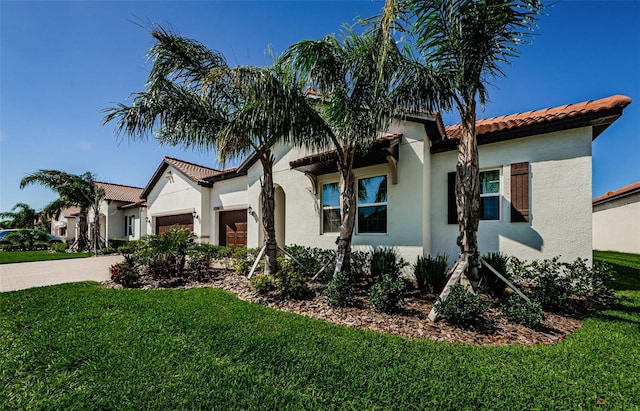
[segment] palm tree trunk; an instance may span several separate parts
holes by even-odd
[[[338,165],[340,176],[339,186],[340,196],[340,211],[341,219],[340,232],[338,240],[338,250],[334,275],[341,271],[348,272],[350,268],[350,259],[352,238],[355,225],[356,213],[356,203],[355,176],[353,170],[353,154],[345,156],[345,163],[339,161]]]
[[[265,149],[262,156],[263,178],[261,186],[262,200],[262,221],[264,232],[265,243],[266,249],[265,253],[266,257],[265,274],[274,274],[278,271],[277,252],[278,248],[275,230],[275,205],[273,175],[273,158],[269,150]]]
[[[460,257],[468,262],[466,276],[475,291],[477,289],[479,274],[478,231],[480,216],[480,194],[479,161],[477,142],[475,132],[475,101],[461,110],[462,126],[462,135],[460,139],[456,169],[456,183],[455,187],[457,211],[459,226],[459,232],[457,243],[461,251]]]

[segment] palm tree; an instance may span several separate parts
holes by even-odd
[[[44,207],[42,213],[49,217],[57,217],[64,208],[71,207],[80,207],[79,226],[79,232],[77,242],[78,249],[83,250],[88,249],[90,245],[87,236],[87,215],[89,210],[93,209],[95,222],[93,243],[96,250],[100,247],[99,235],[100,231],[100,222],[99,215],[101,202],[104,198],[104,189],[98,186],[92,173],[88,172],[80,175],[76,175],[56,170],[40,170],[23,178],[20,183],[21,189],[31,184],[38,184],[50,188],[58,194],[59,198]]]
[[[281,61],[289,67],[319,95],[317,108],[332,132],[317,139],[304,138],[295,142],[308,148],[319,150],[334,149],[337,155],[336,161],[339,173],[340,211],[341,219],[336,267],[336,272],[348,268],[351,245],[356,216],[356,202],[359,194],[355,189],[354,160],[357,153],[366,152],[374,140],[382,136],[394,117],[401,117],[413,111],[431,109],[433,101],[437,101],[440,88],[425,86],[438,81],[398,45],[391,35],[392,24],[389,20],[382,19],[361,35],[352,28],[346,27],[342,36],[329,35],[319,40],[298,42],[287,49],[281,57]],[[422,83],[425,87],[414,87]]]
[[[518,45],[523,43],[536,26],[535,20],[544,6],[539,0],[408,0],[403,11],[412,23],[412,33],[416,38],[416,45],[427,68],[441,79],[442,93],[445,97],[445,105],[452,104],[460,115],[462,133],[458,146],[455,189],[459,231],[457,242],[460,248],[459,262],[467,262],[466,275],[473,287],[477,288],[479,260],[477,235],[480,217],[480,195],[479,164],[476,134],[476,117],[477,103],[484,105],[488,98],[488,80],[505,74],[500,66],[518,56]]]
[[[147,82],[147,90],[136,94],[130,107],[123,104],[105,110],[104,124],[117,120],[117,134],[125,133],[130,139],[145,139],[152,131],[160,143],[202,150],[214,149],[223,164],[254,152],[262,165],[263,177],[261,182],[262,218],[266,250],[266,273],[276,273],[278,268],[276,257],[277,249],[274,213],[275,204],[272,168],[274,161],[270,146],[279,141],[288,141],[292,135],[312,136],[327,132],[318,114],[307,102],[299,85],[282,67],[229,67],[223,55],[194,40],[184,38],[161,28],[155,28],[150,31],[156,42],[148,54],[153,63]]]
[[[27,204],[23,203],[18,203],[8,212],[4,212],[0,213],[0,218],[7,219],[0,222],[0,226],[8,228],[33,228],[38,222],[41,214]]]

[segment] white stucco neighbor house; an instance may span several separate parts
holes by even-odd
[[[631,99],[618,95],[601,99],[477,121],[481,177],[482,202],[479,244],[482,252],[497,251],[529,260],[561,256],[564,261],[591,257],[592,247],[591,177],[592,169],[592,141],[619,117]],[[439,115],[419,113],[393,122],[388,131],[373,144],[370,151],[356,160],[355,168],[357,189],[363,194],[357,203],[357,219],[353,241],[354,248],[394,246],[411,262],[417,255],[445,253],[454,258],[458,253],[456,238],[458,232],[452,186],[454,181],[459,125],[444,127]],[[261,165],[253,154],[235,169],[219,170],[165,157],[140,196],[146,203],[146,218],[140,233],[161,233],[174,225],[192,230],[200,241],[224,245],[262,246],[260,191]],[[277,239],[280,244],[334,248],[339,226],[337,185],[338,173],[331,153],[313,153],[281,144],[273,147]]]
[[[100,235],[108,246],[109,239],[116,238],[130,240],[138,239],[147,234],[145,221],[146,215],[146,204],[140,198],[143,188],[103,182],[95,182],[98,186],[104,189],[105,197],[100,206],[99,220],[100,224]],[[53,234],[65,237],[67,242],[72,243],[78,235],[78,220],[80,212],[79,207],[72,207],[61,211],[57,219],[52,220],[51,229]],[[89,239],[93,237],[92,231],[94,226],[95,216],[91,209],[88,214]]]
[[[593,246],[594,250],[615,251],[640,254],[640,181],[593,199]]]

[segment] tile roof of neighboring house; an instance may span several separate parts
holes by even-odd
[[[105,190],[105,199],[110,200],[123,202],[132,203],[136,202],[140,200],[140,196],[143,190],[142,188],[123,185],[103,182],[96,182],[97,185],[101,187]]]
[[[636,193],[640,193],[640,181],[613,191],[608,192],[603,195],[596,198],[592,201],[593,205],[600,204],[618,198],[628,195]]]
[[[60,215],[61,217],[68,218],[77,216],[80,212],[81,211],[79,207],[69,207],[61,210]]]
[[[480,120],[476,121],[476,131],[479,144],[495,142],[515,138],[591,125],[593,129],[593,135],[594,139],[620,116],[624,108],[631,103],[631,98],[621,95],[615,95],[605,98],[549,108]],[[446,138],[438,142],[440,147],[445,149],[435,151],[445,151],[452,148],[461,135],[461,125],[446,126]]]

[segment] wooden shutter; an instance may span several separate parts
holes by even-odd
[[[448,203],[448,224],[457,224],[458,222],[457,210],[455,194],[456,172],[449,172],[448,175],[448,191],[447,195]]]
[[[523,162],[521,163],[515,163],[510,165],[511,173],[511,222],[530,222],[529,213],[529,162]]]

